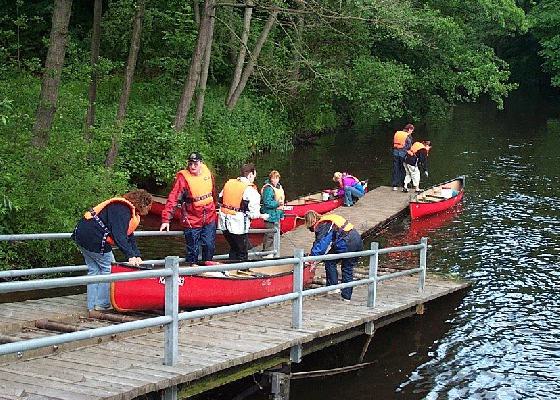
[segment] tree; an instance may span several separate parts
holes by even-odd
[[[186,79],[180,100],[177,108],[174,125],[175,131],[180,131],[184,128],[194,93],[200,77],[202,59],[209,39],[212,15],[214,14],[215,0],[205,0],[196,44],[192,56],[188,75]]]
[[[230,102],[234,92],[240,81],[245,59],[252,15],[253,8],[253,4],[252,0],[246,0],[245,4],[243,25],[243,29],[239,45],[239,49],[237,57],[236,64],[230,86],[229,92],[226,99],[225,103],[227,106]]]
[[[68,29],[72,5],[72,0],[55,0],[52,18],[52,25],[49,46],[45,63],[39,103],[36,113],[35,123],[33,129],[33,134],[32,143],[35,148],[44,148],[48,143],[50,132],[56,111],[56,106],[62,70],[64,63],[66,43],[67,43]]]
[[[91,70],[92,68],[89,90],[88,92],[89,104],[86,117],[86,139],[89,139],[90,128],[95,124],[95,105],[97,94],[97,80],[98,68],[97,63],[98,63],[100,47],[101,27],[102,5],[102,0],[95,0],[94,5],[93,27],[92,31],[91,48]]]
[[[201,73],[198,86],[197,99],[195,114],[195,122],[200,122],[203,112],[205,96],[209,67],[211,58],[211,54],[213,39],[215,19],[215,14],[210,19],[210,23],[208,37],[205,50],[204,52],[204,56],[201,68]]]
[[[122,90],[116,118],[116,129],[113,130],[111,146],[108,152],[105,162],[106,167],[112,168],[118,155],[119,142],[122,131],[122,127],[125,116],[132,85],[138,55],[140,47],[140,43],[142,28],[142,22],[145,10],[145,0],[138,0],[136,13],[134,18],[132,34],[130,47]]]
[[[250,54],[250,59],[245,67],[238,83],[227,104],[228,109],[232,110],[235,106],[248,81],[249,78],[252,74],[258,58],[270,32],[276,20],[278,14],[278,10],[273,10],[270,14],[257,41],[253,50]]]
[[[551,74],[551,83],[553,86],[560,87],[560,0],[541,0],[534,8],[530,14],[531,31],[539,41],[541,48],[538,54],[543,57],[545,61],[543,66],[546,71]]]

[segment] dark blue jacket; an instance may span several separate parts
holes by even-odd
[[[310,255],[323,255],[327,253],[339,253],[359,251],[363,250],[363,242],[359,233],[354,229],[348,232],[340,230],[334,229],[334,224],[331,222],[321,222],[315,226],[315,240],[311,250]]]
[[[120,203],[111,203],[102,210],[98,215],[102,222],[108,229],[115,243],[123,252],[127,258],[140,257],[140,253],[133,235],[127,236],[127,232],[131,216],[131,210],[127,205]],[[101,248],[104,231],[95,219],[88,219],[82,218],[78,223],[72,236],[73,240],[81,247],[89,251],[97,253],[107,253],[113,250],[107,242],[103,250]]]

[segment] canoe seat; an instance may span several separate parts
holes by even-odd
[[[293,267],[290,263],[286,265],[273,266],[267,267],[263,267],[259,268],[249,269],[252,273],[258,274],[264,276],[273,276],[281,274],[290,273],[293,271]]]

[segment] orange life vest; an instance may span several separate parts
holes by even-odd
[[[275,200],[280,203],[283,203],[285,200],[285,195],[284,190],[281,185],[280,188],[277,188],[272,185],[273,184],[268,183],[264,184],[261,190],[261,195],[263,195],[263,193],[266,187],[270,187],[274,190]]]
[[[220,211],[226,214],[234,215],[238,212],[246,212],[242,207],[243,194],[245,190],[248,186],[252,186],[256,188],[254,184],[250,184],[246,182],[242,181],[238,179],[229,179],[224,186],[223,191],[222,203],[220,209]]]
[[[318,224],[326,222],[330,222],[334,225],[336,230],[343,230],[344,232],[348,232],[352,230],[354,226],[341,216],[334,214],[329,214],[321,217],[314,225],[314,229]]]
[[[393,146],[394,148],[399,149],[403,149],[405,146],[407,137],[409,136],[409,133],[405,131],[396,131],[394,135]]]
[[[423,149],[424,149],[427,151],[430,149],[421,142],[415,142],[407,152],[407,154],[409,154],[411,156],[415,155],[417,152]]]
[[[134,205],[130,202],[124,198],[120,197],[114,197],[103,202],[92,208],[92,210],[88,211],[84,214],[84,218],[87,220],[94,218],[106,207],[110,204],[115,203],[119,203],[126,204],[130,208],[131,212],[131,217],[127,231],[127,235],[130,235],[136,230],[140,223],[140,215],[137,214]],[[115,245],[113,238],[108,235],[106,239],[106,242],[111,245]],[[93,209],[94,214],[91,213]]]
[[[193,175],[187,170],[183,170],[179,171],[183,176],[188,184],[189,192],[187,199],[187,201],[197,206],[203,206],[213,202],[213,185],[211,172],[205,164],[202,164],[200,174],[198,175]]]

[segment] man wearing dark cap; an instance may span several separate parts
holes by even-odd
[[[199,256],[199,248],[202,244],[202,261],[212,260],[215,250],[215,241],[217,217],[216,208],[216,200],[214,178],[211,172],[203,162],[201,154],[193,151],[187,158],[187,169],[181,170],[177,173],[173,187],[169,195],[164,209],[162,213],[162,223],[159,231],[169,230],[169,222],[173,216],[175,208],[179,203],[181,210],[181,218],[180,222],[183,227],[186,245],[186,261],[190,263],[197,263]]]

